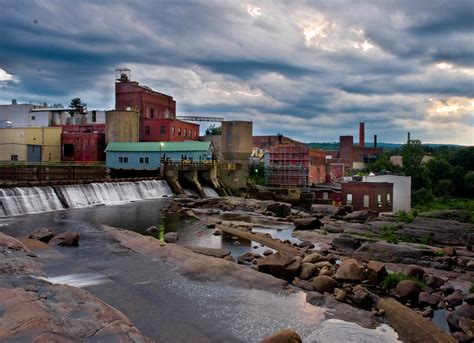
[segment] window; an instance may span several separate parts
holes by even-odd
[[[184,132],[184,137],[188,136],[187,135],[187,130],[185,127]]]
[[[149,157],[139,157],[139,163],[142,164],[149,164]]]
[[[145,134],[148,135],[150,134],[150,126],[145,126]]]
[[[323,199],[326,200],[328,199],[328,192],[323,192]]]
[[[178,135],[181,136],[181,128],[178,128]]]
[[[92,122],[96,122],[97,120],[96,112],[94,109],[92,112]]]
[[[18,161],[18,155],[11,155],[11,161]]]
[[[35,116],[31,116],[31,120],[35,120]]]
[[[390,194],[387,194],[387,203],[390,204],[391,202],[391,198]]]
[[[119,158],[118,156],[119,163],[128,163],[128,157],[124,156],[125,157],[120,156]]]
[[[347,194],[346,203],[350,205],[351,203],[352,205],[352,194]]]
[[[149,164],[149,157],[145,157],[145,163],[148,164]]]
[[[369,195],[364,195],[363,198],[363,206],[364,208],[368,208],[369,206]]]
[[[63,146],[64,152],[64,156],[66,157],[70,157],[74,156],[74,144],[64,144],[64,148]]]
[[[160,130],[160,134],[162,135],[166,133],[166,130],[165,125],[161,125]]]
[[[382,207],[382,196],[383,195],[379,194],[377,196],[377,203],[378,207]]]
[[[174,135],[175,135],[175,126],[172,126],[171,129],[171,134]]]
[[[118,157],[118,159],[119,163],[123,163],[123,157],[119,156],[121,157]]]
[[[152,108],[150,108],[150,118],[154,118],[154,109]]]

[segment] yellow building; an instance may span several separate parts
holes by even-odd
[[[106,145],[110,142],[139,142],[139,113],[136,111],[107,111],[106,114]]]
[[[32,127],[28,128],[0,128],[0,161],[13,161],[11,160],[34,162],[59,162],[61,159],[61,127],[45,127],[35,128]]]

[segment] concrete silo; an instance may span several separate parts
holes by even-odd
[[[221,136],[222,154],[227,162],[244,163],[248,163],[250,157],[252,152],[252,133],[253,123],[250,121],[222,121]]]

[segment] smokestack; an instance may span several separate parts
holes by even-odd
[[[410,136],[410,132],[408,132],[407,135],[407,144],[410,144],[411,137]]]
[[[377,136],[375,133],[374,138],[374,148],[377,148]]]
[[[16,99],[12,99],[12,105],[17,105],[17,100]]]
[[[361,122],[359,126],[359,147],[363,149],[365,144],[365,123]]]

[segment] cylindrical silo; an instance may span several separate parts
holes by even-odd
[[[226,161],[243,161],[248,160],[252,152],[252,131],[253,123],[250,121],[222,121],[221,136],[222,152]]]

